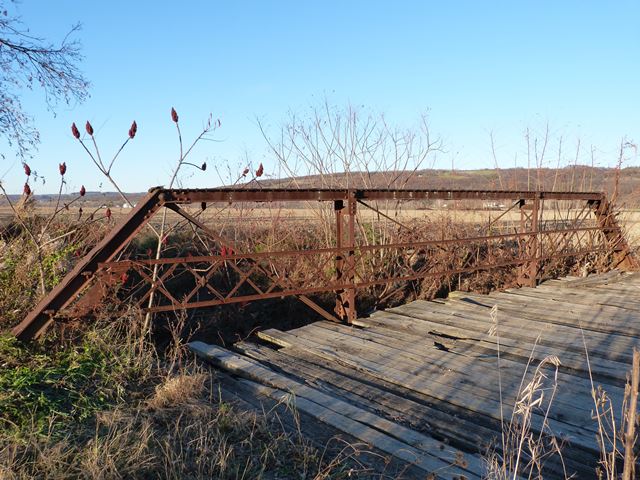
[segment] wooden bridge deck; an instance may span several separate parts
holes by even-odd
[[[413,463],[419,471],[434,472],[438,478],[481,478],[486,468],[482,454],[493,447],[500,453],[502,425],[523,421],[524,390],[539,371],[541,384],[531,398],[531,431],[552,433],[562,444],[562,462],[557,454],[545,458],[545,478],[562,478],[575,472],[578,478],[592,478],[599,458],[590,373],[596,386],[601,386],[611,398],[616,416],[620,414],[626,376],[630,368],[633,346],[640,346],[640,275],[614,272],[599,276],[548,281],[536,288],[524,288],[488,295],[454,293],[447,300],[417,301],[360,319],[353,327],[321,321],[287,332],[272,329],[257,334],[264,342],[242,342],[235,345],[235,352],[199,342],[191,343],[191,348],[214,364],[259,385],[263,393],[274,398],[289,397],[297,408],[346,433],[406,462]]]

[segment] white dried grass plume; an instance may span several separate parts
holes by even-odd
[[[561,363],[560,359],[556,355],[551,355],[544,358],[537,367],[532,379],[521,391],[516,402],[514,414],[519,415],[525,415],[529,414],[530,410],[543,404],[545,393],[545,389],[544,382],[549,378],[543,369],[548,364],[555,366],[555,377],[557,382],[557,370]]]
[[[530,381],[524,386],[524,378],[528,372],[523,373],[523,384],[518,391],[510,422],[503,425],[502,453],[494,451],[485,457],[486,469],[484,478],[495,480],[526,478],[541,478],[542,469],[546,459],[557,454],[562,462],[561,446],[548,426],[548,417],[558,386],[558,372],[561,362],[557,356],[551,355],[544,358],[537,366]],[[542,411],[543,417],[541,431],[537,434],[531,427],[534,410]],[[497,309],[495,306],[492,310],[492,319],[497,326]],[[547,367],[552,367],[553,375],[549,375]]]
[[[497,332],[498,324],[498,313],[499,309],[497,304],[495,304],[491,309],[490,313],[491,321],[491,326],[488,332],[489,337],[490,336],[496,336]]]

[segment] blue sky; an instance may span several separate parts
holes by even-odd
[[[262,161],[268,174],[276,169],[255,122],[258,117],[275,133],[290,112],[302,112],[326,98],[334,105],[364,105],[367,111],[384,112],[391,123],[409,126],[428,109],[432,133],[442,136],[446,152],[436,157],[434,167],[475,168],[494,167],[488,133],[493,132],[501,166],[525,165],[524,129],[540,132],[548,122],[553,140],[563,135],[567,157],[573,156],[578,137],[584,146],[597,145],[597,165],[613,165],[621,138],[640,141],[640,27],[640,1],[485,1],[410,2],[354,1],[290,2],[285,1],[189,2],[73,2],[27,0],[16,6],[32,33],[59,40],[75,21],[83,24],[79,36],[85,57],[81,68],[91,82],[91,98],[82,105],[59,108],[55,117],[44,108],[41,94],[25,95],[25,106],[34,116],[43,141],[30,165],[51,181],[36,188],[36,194],[54,190],[58,162],[67,162],[69,192],[85,184],[88,190],[99,190],[102,180],[70,133],[70,123],[92,122],[104,152],[115,150],[124,139],[133,118],[139,123],[138,135],[114,168],[114,176],[126,191],[143,191],[153,185],[166,184],[177,155],[177,142],[169,114],[172,105],[179,113],[187,140],[197,133],[210,112],[223,123],[215,136],[219,141],[202,143],[191,160],[236,170],[246,153],[254,165]],[[0,169],[9,191],[20,192],[24,178],[20,164],[9,155]],[[220,184],[213,167],[206,172],[183,178],[185,185],[202,187]]]

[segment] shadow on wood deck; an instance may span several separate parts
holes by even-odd
[[[257,334],[261,341],[236,343],[234,352],[199,342],[190,343],[192,350],[215,365],[245,379],[245,383],[268,397],[294,402],[297,408],[334,428],[414,466],[413,471],[434,473],[439,478],[481,478],[486,470],[482,454],[493,448],[500,454],[502,425],[510,422],[514,408],[539,365],[543,383],[533,398],[541,402],[532,409],[531,430],[547,438],[550,433],[562,444],[562,461],[556,453],[545,458],[545,478],[564,478],[574,473],[578,478],[594,478],[599,455],[590,374],[596,387],[601,386],[612,400],[615,414],[619,416],[634,345],[640,347],[640,275],[615,272],[582,279],[570,278],[548,281],[536,288],[521,288],[485,296],[457,292],[444,301],[417,301],[358,319],[354,327],[321,321],[287,332],[271,329]],[[590,359],[590,373],[587,365],[585,346]],[[560,361],[556,374],[555,357]]]

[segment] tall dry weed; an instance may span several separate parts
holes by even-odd
[[[600,457],[596,474],[598,479],[615,480],[619,478],[630,480],[635,477],[638,454],[637,429],[640,424],[640,418],[638,414],[638,390],[640,386],[640,351],[634,346],[631,370],[627,378],[623,400],[620,412],[616,412],[613,401],[604,388],[595,385],[591,372],[590,361],[584,331],[581,330],[591,385],[591,395],[594,406],[592,417],[597,423],[598,429],[597,440],[600,453]]]
[[[552,460],[564,469],[564,478],[569,478],[562,457],[562,442],[558,440],[549,425],[549,416],[558,388],[558,373],[561,362],[557,356],[546,356],[530,372],[537,343],[536,341],[525,367],[509,419],[505,418],[506,407],[500,372],[501,370],[500,353],[498,353],[497,364],[498,371],[501,427],[501,446],[485,454],[485,478],[492,480],[516,480],[522,478],[530,478],[542,479],[546,463]],[[489,334],[497,338],[498,352],[500,352],[500,328],[498,307],[494,306],[491,312],[491,325]],[[533,424],[534,412],[542,413],[542,420]]]

